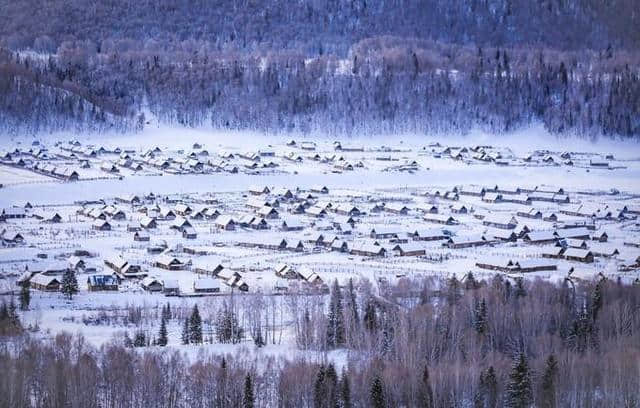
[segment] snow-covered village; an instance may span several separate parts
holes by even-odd
[[[213,2],[194,0],[16,0],[0,2],[0,408],[640,408],[640,16],[637,0],[391,0],[224,0]]]
[[[2,189],[0,286],[5,298],[22,308],[21,324],[38,338],[76,332],[97,348],[114,341],[142,348],[172,347],[192,354],[202,349],[215,354],[245,352],[287,359],[327,359],[341,368],[359,353],[352,320],[338,324],[350,334],[333,332],[329,323],[336,291],[344,293],[344,306],[369,319],[388,319],[389,309],[413,307],[423,301],[428,280],[437,294],[497,280],[515,290],[540,282],[569,287],[607,282],[636,286],[640,283],[640,196],[636,187],[640,158],[623,154],[544,150],[517,152],[496,146],[399,143],[384,145],[289,139],[274,144],[251,143],[238,147],[189,140],[179,147],[147,144],[136,147],[89,144],[74,140],[14,144],[2,153],[0,168]],[[189,325],[196,307],[200,316],[196,334]]]

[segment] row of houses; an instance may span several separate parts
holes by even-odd
[[[49,163],[44,163],[38,162],[33,166],[33,170],[39,173],[43,174],[60,179],[66,181],[76,181],[80,178],[78,172],[70,168],[57,166]]]
[[[586,263],[594,263],[595,257],[592,251],[586,249],[576,248],[571,247],[567,248],[559,246],[555,246],[544,251],[542,255],[544,258],[561,259]]]
[[[488,260],[480,260],[475,263],[476,267],[483,269],[508,273],[526,273],[546,271],[553,271],[557,270],[557,265],[554,263],[546,259],[530,259],[508,260],[499,260],[492,259]]]
[[[60,291],[62,284],[62,280],[57,276],[46,275],[38,273],[34,275],[26,282],[21,282],[36,290],[50,292],[55,292]],[[92,275],[87,277],[87,289],[92,292],[99,291],[118,291],[119,287],[119,279],[114,275],[109,275],[99,274],[97,275]]]

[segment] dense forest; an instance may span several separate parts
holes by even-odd
[[[490,0],[456,1],[443,0],[345,1],[223,1],[219,2],[146,0],[137,2],[118,0],[100,2],[48,0],[37,1],[0,2],[0,125],[5,133],[38,132],[63,129],[132,131],[142,129],[151,117],[161,123],[229,129],[330,134],[377,133],[464,133],[476,128],[499,134],[540,122],[552,133],[637,138],[640,134],[640,47],[639,14],[634,0],[618,0],[605,4],[595,0]]]
[[[210,311],[204,301],[184,318],[181,311],[163,307],[157,333],[138,332],[132,341],[128,335],[95,349],[81,337],[62,334],[51,340],[33,339],[21,329],[19,309],[13,302],[0,306],[0,384],[1,406],[68,407],[381,407],[628,407],[640,407],[640,347],[640,286],[605,280],[583,283],[566,280],[560,285],[539,281],[510,280],[497,276],[488,281],[478,281],[469,273],[463,280],[426,278],[383,287],[378,295],[373,293],[365,280],[342,288],[334,283],[329,296],[293,296],[285,306],[292,317],[298,349],[310,351],[308,360],[276,358],[256,352],[249,357],[241,352],[224,356],[200,353],[195,361],[175,349],[176,340],[166,341],[166,323],[174,320],[186,322],[180,343],[198,348],[203,342],[202,324],[215,326],[215,343],[244,343],[258,348],[270,342],[268,325],[259,325],[270,312],[260,301],[228,303]],[[333,361],[331,350],[348,350],[346,358]]]

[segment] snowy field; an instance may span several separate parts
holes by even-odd
[[[4,140],[0,146],[0,209],[4,208],[0,229],[3,245],[0,249],[0,292],[7,296],[32,280],[54,284],[68,268],[76,272],[81,292],[69,302],[56,291],[42,291],[32,283],[32,306],[27,323],[43,332],[82,331],[90,341],[100,345],[126,328],[133,312],[154,331],[161,307],[169,301],[176,312],[187,314],[195,301],[210,317],[224,300],[246,306],[256,302],[281,314],[272,322],[282,347],[292,341],[286,310],[292,299],[323,299],[331,282],[368,281],[376,292],[387,285],[425,276],[490,277],[499,272],[511,278],[562,280],[566,278],[591,280],[600,276],[632,282],[640,278],[640,152],[634,145],[579,143],[506,139],[499,146],[483,137],[450,141],[357,139],[341,142],[304,139],[265,139],[255,135],[221,135],[187,130],[179,135],[166,131],[133,139],[128,137],[76,141],[71,138],[30,141]],[[88,277],[114,274],[118,279],[117,291],[89,290]],[[178,339],[180,327],[169,325],[170,338]],[[177,296],[167,296],[166,288],[177,286]],[[161,290],[152,293],[147,285],[155,281]]]

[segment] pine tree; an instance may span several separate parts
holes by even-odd
[[[524,279],[520,278],[521,279],[517,279],[516,284],[515,296],[518,298],[525,297],[527,294],[526,290],[524,286]]]
[[[263,338],[261,329],[258,329],[256,332],[255,336],[254,334],[254,343],[256,347],[260,348],[264,346],[266,344]]]
[[[338,377],[333,363],[330,363],[327,368],[325,372],[325,378],[324,391],[326,406],[329,408],[337,407],[339,402],[338,383]]]
[[[426,364],[423,371],[422,380],[420,395],[420,406],[424,408],[434,408],[434,403],[433,392],[432,390],[429,371]]]
[[[377,323],[376,310],[375,305],[372,299],[368,299],[365,306],[364,317],[363,316],[364,324],[365,328],[370,332],[375,332],[377,328]]]
[[[476,302],[476,306],[474,312],[474,328],[478,334],[483,335],[487,332],[488,328],[488,313],[485,299],[483,298],[478,302]]]
[[[352,408],[353,405],[351,399],[350,381],[349,380],[348,373],[344,370],[343,370],[340,382],[340,392],[341,408]]]
[[[28,285],[22,285],[20,296],[19,301],[20,299],[20,309],[24,311],[29,309],[30,301],[31,297],[30,293],[30,289]]]
[[[385,408],[386,406],[385,402],[384,387],[382,380],[379,376],[375,376],[372,383],[371,388],[370,396],[371,400],[371,407],[376,408]]]
[[[541,389],[540,408],[556,408],[556,400],[555,395],[556,391],[555,382],[558,371],[557,362],[554,355],[550,355],[545,364],[545,368],[541,382]]]
[[[133,342],[130,337],[128,332],[126,332],[124,333],[124,337],[123,344],[124,342],[124,347],[130,348],[133,347]]]
[[[181,336],[182,344],[185,345],[189,344],[190,340],[190,329],[189,322],[190,322],[189,318],[185,318],[182,334]]]
[[[248,372],[245,378],[243,398],[243,405],[242,403],[243,408],[253,408],[255,403],[252,380],[251,376]]]
[[[135,334],[133,342],[133,346],[136,347],[145,347],[147,344],[146,336],[144,332],[145,331],[140,330],[135,333]]]
[[[323,408],[323,403],[325,400],[324,389],[325,373],[325,369],[324,365],[320,365],[314,384],[313,398],[314,404],[314,408]]]
[[[508,408],[525,408],[529,407],[532,401],[532,384],[527,360],[524,352],[520,352],[512,368],[509,378],[509,383],[506,392],[505,403]]]
[[[492,365],[487,370],[484,376],[484,384],[486,395],[486,407],[491,408],[496,408],[498,401],[498,383],[496,374]]]
[[[354,323],[357,328],[360,322],[360,318],[357,305],[357,297],[353,283],[353,279],[351,277],[348,284],[349,304],[349,309]]]
[[[78,284],[74,270],[68,269],[64,274],[62,279],[61,286],[61,291],[68,299],[72,299],[73,295],[78,292]]]
[[[189,342],[193,344],[200,344],[203,342],[202,325],[202,321],[199,312],[197,304],[195,304],[189,321]]]
[[[327,325],[327,347],[331,348],[342,347],[345,343],[345,333],[344,318],[342,298],[342,294],[336,278],[332,286]]]
[[[460,289],[460,282],[454,274],[447,282],[447,301],[450,306],[455,306],[458,302],[462,295]]]
[[[223,302],[223,306],[218,311],[215,324],[215,332],[217,340],[222,343],[238,343],[243,338],[243,330],[239,324],[235,313],[232,309],[228,307],[226,302]]]
[[[156,344],[160,346],[166,346],[168,343],[167,330],[166,326],[166,322],[164,318],[162,318],[158,335],[158,338]]]
[[[465,289],[468,290],[475,290],[479,289],[480,285],[476,279],[475,278],[472,272],[468,272],[465,282]]]
[[[484,408],[487,391],[486,387],[485,378],[484,372],[481,372],[480,375],[476,391],[475,391],[473,400],[474,408]]]
[[[593,292],[591,301],[592,305],[592,310],[593,321],[597,320],[598,314],[603,305],[603,280],[600,280],[596,285]]]
[[[13,327],[17,328],[21,326],[18,313],[17,312],[16,304],[15,304],[13,296],[11,296],[11,297],[8,309],[8,316],[9,320]]]
[[[360,316],[358,310],[357,297],[353,283],[353,279],[351,277],[349,280],[347,294],[347,306],[348,324],[346,328],[348,329],[348,342],[350,347],[355,348],[358,343],[359,339]]]
[[[171,318],[171,312],[170,305],[168,302],[164,307],[163,305],[162,314],[162,319],[166,321],[169,321]]]
[[[510,281],[508,280],[506,280],[504,284],[504,301],[505,303],[511,300],[512,294],[512,285]]]
[[[384,354],[388,353],[391,350],[395,334],[394,325],[393,327],[394,322],[394,318],[389,314],[385,314],[383,321],[382,328],[382,333],[381,353]]]

